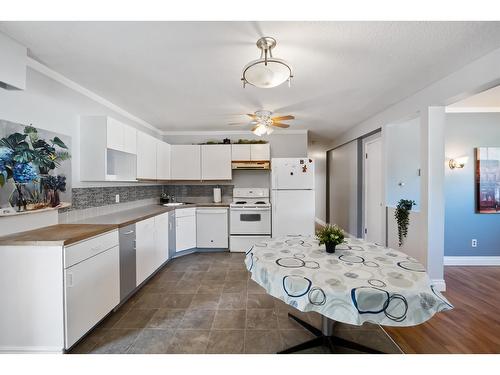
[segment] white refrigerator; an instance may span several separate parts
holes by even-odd
[[[315,225],[315,207],[314,184],[314,163],[312,159],[306,158],[273,158],[271,161],[271,193],[272,215],[272,236],[275,237],[287,235],[314,235]]]

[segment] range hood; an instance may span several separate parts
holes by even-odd
[[[270,168],[270,161],[233,161],[232,164],[232,169],[235,170],[269,170]]]

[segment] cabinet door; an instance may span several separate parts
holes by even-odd
[[[229,180],[232,178],[231,159],[231,145],[202,145],[201,148],[202,180]]]
[[[149,135],[139,131],[137,133],[137,179],[156,179],[156,149],[157,139]]]
[[[232,153],[232,160],[235,161],[249,161],[251,158],[251,145],[249,144],[233,144],[231,145]]]
[[[123,124],[112,118],[108,117],[106,122],[107,124],[107,148],[116,150],[120,151],[124,151],[124,142],[125,144],[124,135],[124,128]]]
[[[155,225],[156,239],[155,237],[156,245],[156,269],[161,266],[164,262],[168,260],[169,254],[169,224],[168,213],[164,213],[166,214],[159,215],[155,217]]]
[[[119,256],[119,248],[117,246],[87,259],[70,267],[65,270],[65,303],[66,325],[65,334],[66,348],[70,347],[116,306],[120,303]]]
[[[252,144],[251,147],[251,160],[254,161],[266,161],[270,160],[270,145],[268,144]]]
[[[123,151],[128,153],[135,154],[137,153],[137,130],[134,128],[130,126],[124,125],[124,142]]]
[[[171,178],[177,180],[201,180],[201,149],[200,145],[171,145]]]
[[[177,252],[189,249],[196,248],[196,216],[192,216],[176,217],[176,250]]]
[[[197,232],[196,239],[198,248],[228,248],[228,218],[227,209],[199,208],[197,211],[197,227],[196,225]]]
[[[170,155],[171,151],[171,147],[169,144],[162,141],[157,142],[157,180],[169,180],[171,177]]]
[[[155,234],[155,218],[153,217],[136,223],[136,285],[139,285],[153,273],[155,269],[156,260],[157,256]]]

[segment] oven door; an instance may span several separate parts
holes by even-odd
[[[230,209],[230,232],[232,235],[243,234],[271,234],[271,208],[236,207]]]

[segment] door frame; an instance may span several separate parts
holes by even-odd
[[[385,191],[385,158],[383,136],[383,132],[378,132],[378,133],[368,136],[362,139],[362,154],[360,155],[362,160],[362,208],[361,213],[362,219],[361,221],[362,225],[361,234],[362,238],[366,240],[367,216],[366,209],[367,211],[367,180],[368,182],[367,173],[367,146],[376,142],[380,142],[380,155],[381,189],[381,204],[380,213],[381,231],[380,235],[381,241],[380,245],[386,245],[386,234],[385,236],[386,228]]]

